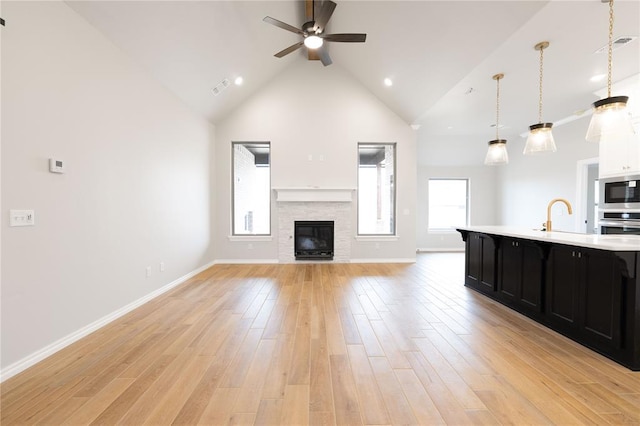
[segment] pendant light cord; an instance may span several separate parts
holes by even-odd
[[[609,0],[609,30],[608,53],[608,72],[607,79],[608,77],[607,86],[607,97],[609,98],[611,97],[612,75],[612,62],[613,40],[614,11],[613,6],[614,0]]]
[[[499,140],[499,119],[500,103],[499,98],[500,100],[500,86],[499,82],[501,77],[497,75],[496,82],[497,86],[496,95],[496,140]]]
[[[542,123],[542,117],[543,95],[543,55],[544,47],[540,47],[540,54],[539,77],[539,106],[538,111],[539,119],[539,123]]]

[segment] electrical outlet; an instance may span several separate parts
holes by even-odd
[[[151,266],[147,266],[146,269],[146,278],[151,277],[151,275],[152,271]]]
[[[249,243],[247,247],[249,250],[252,250],[254,247],[252,243]]]
[[[164,272],[165,270],[165,262],[160,262],[159,267],[160,272]]]

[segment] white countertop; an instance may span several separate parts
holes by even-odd
[[[458,227],[457,229],[488,234],[554,243],[612,251],[636,251],[640,252],[640,235],[621,235],[609,234],[605,235],[583,234],[558,231],[553,231],[549,232],[523,228],[504,226],[471,226],[467,227]]]

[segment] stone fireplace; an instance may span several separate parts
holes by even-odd
[[[280,263],[295,263],[294,246],[294,221],[334,221],[334,252],[333,261],[328,262],[345,263],[350,261],[352,230],[352,197],[353,189],[287,188],[278,188],[277,193],[278,235],[278,259]]]

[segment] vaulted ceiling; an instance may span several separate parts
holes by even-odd
[[[539,57],[533,46],[543,40],[551,42],[544,56],[544,120],[557,122],[588,110],[591,102],[600,98],[607,81],[591,82],[590,77],[607,71],[607,55],[596,51],[607,44],[608,6],[598,0],[528,1],[372,1],[336,0],[337,7],[327,27],[329,33],[367,33],[366,43],[331,43],[328,48],[335,67],[341,67],[380,99],[408,124],[422,125],[421,132],[432,135],[484,135],[488,141],[495,118],[496,87],[492,75],[501,72],[506,76],[501,82],[501,122],[505,127],[501,132],[514,135],[526,132],[527,126],[537,122]],[[262,22],[266,15],[296,26],[304,24],[304,1],[67,1],[69,5],[194,110],[215,124],[289,66],[307,58],[303,48],[279,60],[273,54],[300,40],[298,35]],[[614,51],[613,81],[629,79],[640,82],[640,40],[636,39]],[[636,0],[618,0],[615,4],[615,36],[638,36],[640,32],[640,2]],[[232,84],[215,97],[211,90],[227,78]],[[236,76],[245,78],[242,86],[232,85]],[[393,80],[393,86],[387,88],[382,81],[387,77]]]

